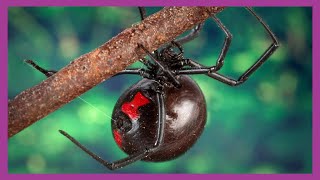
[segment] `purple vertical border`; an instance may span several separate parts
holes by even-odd
[[[320,37],[319,33],[320,31],[320,1],[315,1],[312,10],[313,26],[312,31],[313,29],[312,36],[313,40],[312,43],[312,53],[313,67],[312,69],[313,73],[312,75],[313,79],[312,84],[313,86],[312,90],[313,92],[312,97],[313,97],[312,101],[313,101],[312,105],[313,109],[313,122],[312,126],[313,136],[313,143],[312,147],[313,153],[312,152],[313,164],[313,173],[318,176],[319,176],[320,172],[320,140],[319,142],[320,131],[319,127],[320,127],[320,93],[319,95],[320,89],[320,74],[316,71],[320,69],[320,51],[319,53],[320,45],[319,41]]]
[[[82,179],[92,178],[99,179],[111,178],[124,179],[153,179],[174,178],[191,179],[195,178],[208,179],[233,179],[237,178],[250,179],[288,179],[292,180],[299,179],[320,179],[320,143],[319,139],[320,115],[320,73],[316,73],[320,66],[320,45],[319,41],[320,37],[320,0],[258,0],[254,1],[242,0],[224,0],[208,2],[210,0],[124,0],[120,0],[109,2],[106,0],[24,0],[0,0],[0,7],[0,74],[1,85],[0,92],[0,100],[1,104],[0,113],[2,126],[0,126],[0,179],[33,179],[33,180],[45,178],[51,180],[71,178]],[[13,6],[139,6],[137,5],[152,6],[170,6],[174,5],[179,6],[186,5],[191,6],[200,5],[204,6],[208,5],[223,6],[308,6],[312,6],[313,24],[313,40],[312,45],[313,49],[312,53],[313,61],[313,121],[313,174],[296,174],[262,175],[193,175],[189,174],[159,175],[145,175],[141,174],[137,175],[124,174],[120,175],[112,174],[71,175],[9,175],[7,167],[7,141],[8,97],[8,30],[8,7]]]
[[[4,162],[0,164],[0,178],[3,175],[7,174],[8,170],[8,165],[7,164],[8,158],[7,154],[8,150],[7,141],[7,134],[8,104],[7,106],[8,98],[8,63],[8,29],[7,25],[8,17],[7,8],[4,2],[0,1],[0,56],[0,87],[1,85],[0,92],[0,100],[1,104],[0,111],[0,123],[1,121],[0,130],[0,162]]]

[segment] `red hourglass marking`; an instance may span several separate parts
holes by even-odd
[[[138,108],[149,103],[150,103],[149,99],[142,95],[142,93],[138,92],[134,97],[132,101],[124,103],[122,106],[122,110],[124,113],[128,115],[131,120],[136,120],[138,119],[140,115],[138,111]]]

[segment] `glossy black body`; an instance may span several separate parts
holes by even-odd
[[[178,89],[173,87],[164,87],[164,93],[166,116],[164,134],[164,141],[160,146],[156,152],[142,159],[146,161],[166,161],[177,157],[185,152],[196,142],[203,130],[206,122],[206,106],[205,99],[202,92],[196,83],[189,76],[179,76],[178,79],[182,87]],[[156,93],[153,89],[157,82],[147,79],[142,79],[142,80],[130,87],[119,99],[115,106],[112,117],[112,131],[118,131],[122,139],[122,143],[118,145],[123,151],[130,155],[144,150],[153,146],[156,140],[157,125],[158,117],[157,111],[158,105],[155,100]],[[140,92],[150,100],[150,103],[140,107],[138,110],[141,115],[138,120],[131,120],[122,110],[121,106],[125,103],[131,101],[138,92]]]

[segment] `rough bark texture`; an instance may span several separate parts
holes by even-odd
[[[145,53],[137,47],[138,42],[151,51],[155,50],[165,43],[169,42],[182,33],[207,19],[211,15],[221,11],[224,7],[167,7],[157,13],[150,16],[140,23],[135,25],[125,30],[98,48],[74,60],[67,66],[54,75],[37,85],[24,91],[11,100],[8,105],[9,113],[8,134],[9,138],[16,134],[24,129],[77,97],[108,78],[125,68],[139,59],[145,56]]]

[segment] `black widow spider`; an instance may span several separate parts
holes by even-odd
[[[137,45],[148,54],[151,60],[144,59],[139,60],[146,66],[146,69],[126,69],[115,75],[128,74],[136,74],[144,78],[132,86],[121,95],[114,108],[112,118],[112,129],[114,138],[119,147],[130,156],[111,163],[104,160],[89,150],[64,131],[58,131],[70,140],[93,158],[111,170],[121,168],[138,160],[151,161],[166,161],[177,157],[183,154],[194,144],[201,134],[204,128],[206,121],[206,106],[205,99],[201,90],[195,82],[187,75],[200,74],[204,74],[223,83],[232,86],[236,86],[241,84],[267,60],[277,48],[279,44],[274,34],[265,23],[251,8],[247,7],[247,9],[261,24],[265,29],[271,38],[273,42],[269,47],[252,66],[245,71],[237,80],[229,78],[216,72],[223,66],[225,56],[231,43],[232,35],[219,19],[213,15],[213,19],[226,35],[222,49],[216,63],[212,66],[205,66],[190,59],[184,58],[182,44],[190,41],[196,37],[204,24],[197,25],[188,35],[173,41],[161,49],[159,53],[158,50],[151,54],[142,44]],[[49,71],[42,68],[37,65],[31,60],[25,61],[49,77],[57,71]],[[139,9],[142,21],[146,16],[146,12],[144,8],[140,7]]]

